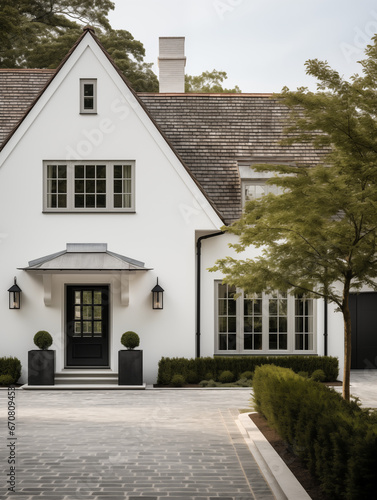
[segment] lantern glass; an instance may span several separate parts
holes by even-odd
[[[161,292],[153,292],[153,309],[163,309],[163,293]]]
[[[14,292],[9,292],[9,308],[12,309],[20,309],[20,292],[18,291],[12,291]]]

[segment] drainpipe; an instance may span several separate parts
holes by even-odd
[[[199,237],[197,241],[197,297],[196,320],[196,357],[198,358],[201,356],[200,351],[201,321],[201,243],[203,239],[207,239],[218,236],[219,236],[225,233],[221,231],[219,232],[210,234]]]
[[[327,356],[328,354],[328,301],[326,297],[324,300],[324,355]]]

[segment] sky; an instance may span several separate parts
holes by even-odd
[[[303,86],[315,91],[317,83],[313,77],[306,75],[305,61],[316,58],[325,61],[347,79],[354,74],[362,71],[357,61],[364,58],[364,51],[377,29],[377,2],[373,0],[113,0],[116,8],[108,16],[113,29],[124,29],[130,32],[135,39],[142,42],[146,51],[145,62],[154,63],[152,70],[158,75],[158,37],[163,36],[185,36],[186,74],[197,75],[209,70],[225,71],[229,78],[222,84],[228,88],[238,85],[243,92],[261,93],[278,92],[285,86],[293,90]]]

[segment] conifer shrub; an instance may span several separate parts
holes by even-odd
[[[244,371],[246,372],[242,372],[239,376],[239,379],[243,379],[252,380],[253,376],[253,372],[249,371]]]
[[[322,356],[296,356],[221,356],[197,358],[193,359],[181,358],[168,358],[163,357],[159,362],[157,383],[161,385],[169,385],[172,377],[176,373],[181,374],[187,379],[189,371],[194,371],[197,375],[197,380],[214,379],[218,379],[219,374],[226,370],[231,371],[234,375],[236,380],[240,378],[243,373],[247,371],[254,373],[256,366],[273,363],[273,364],[291,369],[295,372],[307,372],[310,376],[315,370],[322,369],[326,377],[325,381],[333,381],[337,379],[338,373],[338,359],[334,357]]]
[[[324,382],[326,378],[326,376],[323,370],[319,369],[317,370],[316,370],[312,373],[310,378],[315,381],[320,382]]]
[[[21,363],[19,359],[14,357],[0,357],[0,376],[8,376],[8,375],[12,378],[12,382],[10,382],[10,385],[17,382],[21,375]]]
[[[219,382],[224,383],[229,383],[234,382],[235,378],[234,374],[230,371],[229,370],[225,370],[219,375],[218,380]]]
[[[182,387],[185,385],[186,381],[183,375],[179,374],[174,374],[171,380],[171,385],[174,387]]]
[[[377,489],[377,478],[375,472],[377,468],[377,417],[360,408],[356,402],[346,402],[340,394],[329,388],[312,380],[302,378],[291,370],[271,365],[256,367],[253,382],[255,408],[265,416],[268,421],[291,446],[296,454],[300,456],[309,469],[318,479],[324,492],[335,500],[357,500],[363,498],[373,498]]]
[[[8,374],[6,375],[0,375],[0,386],[8,386],[13,384],[14,382],[14,380],[12,376]]]

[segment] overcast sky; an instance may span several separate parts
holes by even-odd
[[[158,37],[163,36],[185,36],[186,73],[192,75],[215,69],[228,72],[228,79],[225,84],[228,88],[238,85],[243,92],[279,92],[285,85],[292,89],[305,85],[315,91],[315,80],[305,74],[305,60],[312,58],[328,61],[331,66],[347,78],[361,69],[357,62],[364,57],[364,49],[377,29],[377,4],[374,0],[115,0],[115,9],[109,16],[112,28],[128,30],[135,38],[143,43],[146,50],[145,62],[154,62],[153,70],[158,76]]]

